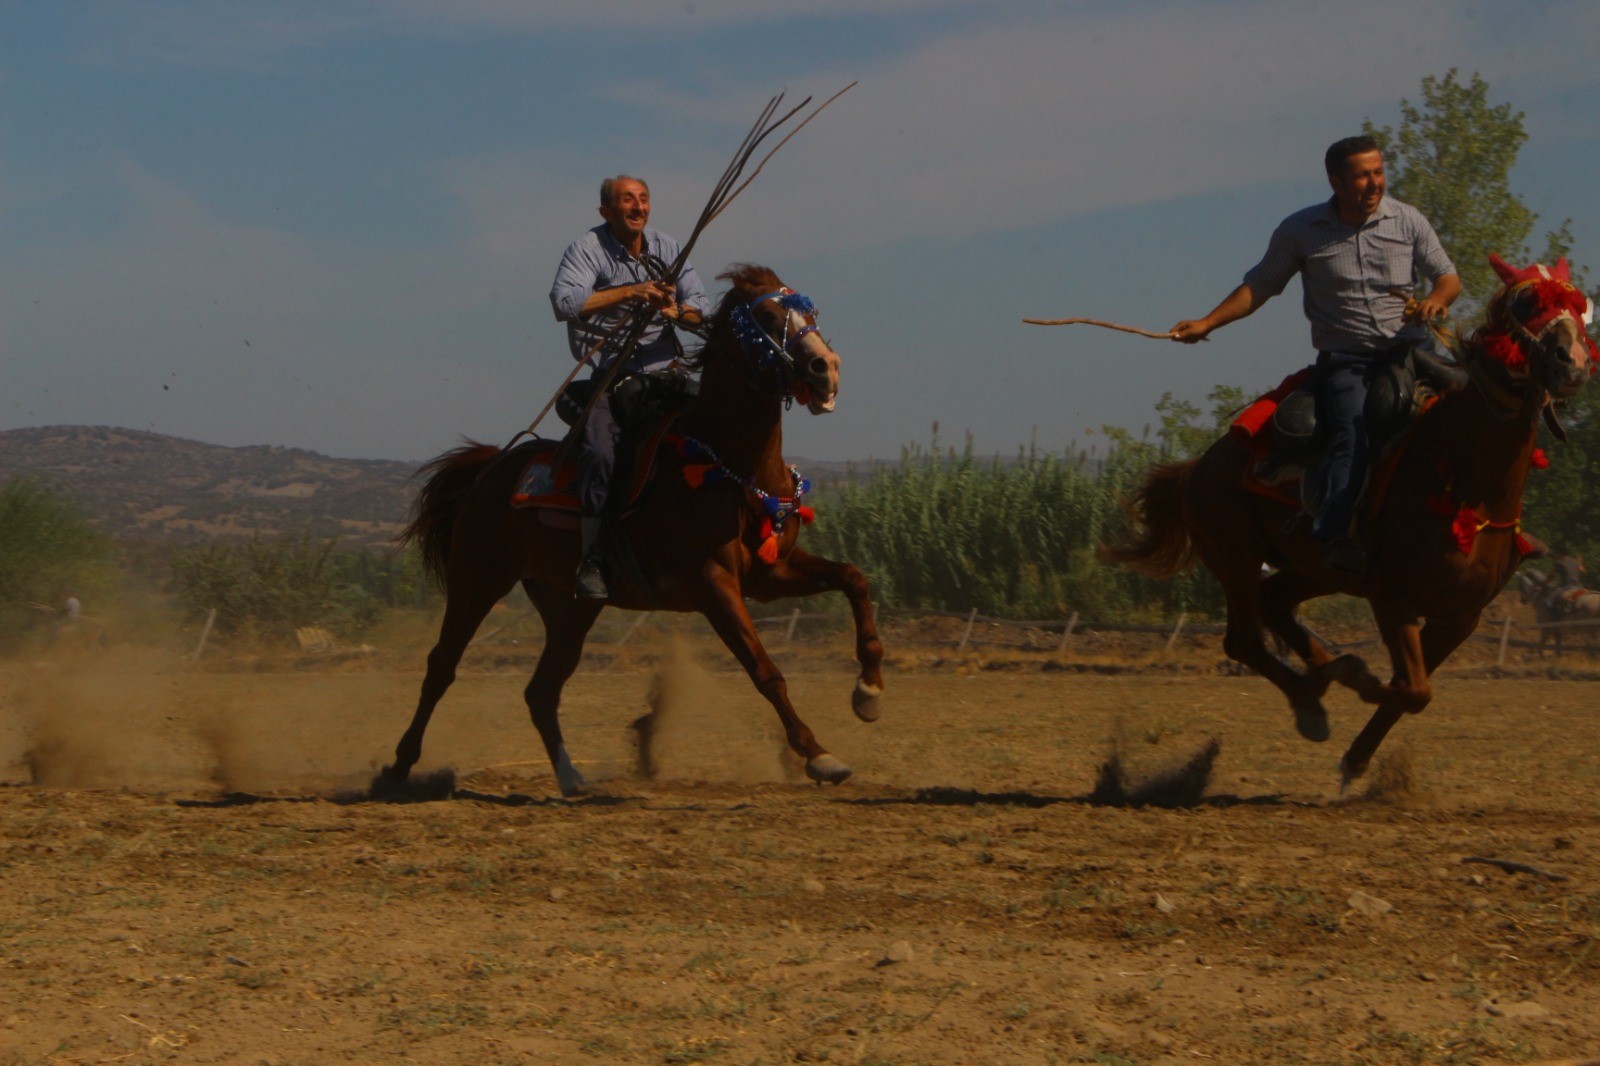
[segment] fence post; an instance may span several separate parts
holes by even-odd
[[[218,610],[214,608],[209,611],[195,650],[192,655],[192,659],[197,660],[201,657],[214,624]]]
[[[1505,664],[1510,635],[1512,621],[1509,615],[1503,621],[1496,666],[1502,668]]]
[[[1058,656],[1066,651],[1068,640],[1072,634],[1078,622],[1079,618],[1078,612],[1073,611],[1063,630],[1062,636],[1057,650]]]
[[[1186,613],[1181,611],[1173,630],[1166,643],[1165,652],[1170,655],[1186,621]]]
[[[793,609],[786,629],[785,638],[785,642],[792,642],[798,621],[801,615],[799,607]]]
[[[965,650],[968,645],[978,611],[977,608],[972,608],[969,614],[963,635],[958,646],[958,650]]]

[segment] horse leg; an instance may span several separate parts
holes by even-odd
[[[467,585],[460,569],[452,568],[450,579],[447,583],[446,606],[438,640],[429,654],[418,705],[411,722],[396,748],[394,763],[382,769],[383,778],[391,783],[403,784],[421,755],[423,737],[434,709],[454,680],[459,661],[480,624],[494,604],[508,592],[515,580],[507,577],[503,583],[480,577],[475,584]]]
[[[1365,773],[1374,754],[1390,730],[1407,713],[1420,713],[1432,699],[1430,675],[1476,629],[1478,614],[1444,618],[1430,618],[1419,628],[1414,618],[1390,617],[1388,611],[1376,611],[1381,635],[1390,649],[1397,677],[1387,686],[1366,687],[1379,705],[1341,759],[1342,789]]]
[[[588,784],[570,758],[563,742],[558,715],[561,692],[579,663],[587,635],[604,605],[598,601],[579,599],[527,579],[522,585],[539,612],[545,628],[545,644],[524,694],[532,722],[543,742],[563,796],[570,797],[583,794]]]
[[[810,596],[829,591],[841,591],[848,600],[854,620],[857,658],[861,671],[851,697],[853,711],[861,721],[877,721],[881,713],[878,703],[884,687],[881,668],[884,651],[875,626],[867,578],[856,566],[812,555],[796,548],[768,572],[746,583],[746,590],[759,600]]]
[[[1335,680],[1352,688],[1362,679],[1370,675],[1365,662],[1358,656],[1346,653],[1335,656],[1296,618],[1295,609],[1304,601],[1326,593],[1326,589],[1313,578],[1294,570],[1282,570],[1262,580],[1260,587],[1260,607],[1263,621],[1307,666],[1306,675],[1315,694],[1319,700]]]
[[[1207,546],[1202,544],[1202,554],[1222,585],[1228,607],[1224,651],[1230,658],[1254,670],[1280,689],[1288,698],[1295,717],[1296,730],[1307,740],[1326,741],[1330,734],[1326,710],[1320,702],[1326,686],[1295,670],[1270,653],[1263,640],[1261,606],[1262,592],[1259,562],[1247,559],[1232,567],[1224,566],[1220,557]]]
[[[745,669],[758,690],[771,704],[780,718],[790,748],[806,760],[806,772],[814,781],[840,783],[851,775],[849,767],[822,747],[810,729],[797,715],[789,699],[786,680],[764,649],[744,603],[739,582],[732,572],[712,564],[708,577],[708,598],[701,610],[717,634]]]

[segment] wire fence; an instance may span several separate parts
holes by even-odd
[[[1043,652],[1063,656],[1089,644],[1091,635],[1146,636],[1150,642],[1140,650],[1171,655],[1183,637],[1221,637],[1226,631],[1224,624],[1191,621],[1185,613],[1163,622],[1130,623],[1083,619],[1076,611],[1063,618],[1013,619],[980,614],[975,608],[965,612],[900,608],[873,608],[880,627],[894,626],[897,645],[948,648],[958,653],[998,650]],[[1495,645],[1495,665],[1506,666],[1511,651],[1543,653],[1558,635],[1596,630],[1600,619],[1522,623],[1507,615],[1485,616],[1470,641]],[[834,632],[849,625],[849,617],[836,612],[809,612],[797,607],[752,618],[767,643],[786,643]],[[662,624],[652,612],[605,612],[590,637],[593,643],[621,647],[635,640],[643,630]],[[520,643],[523,637],[539,637],[538,616],[530,610],[478,635],[473,644]],[[1375,628],[1370,626],[1363,633],[1344,632],[1344,639],[1332,639],[1313,631],[1319,642],[1343,650],[1382,646]],[[1579,651],[1591,659],[1600,654],[1600,642],[1590,639],[1575,647],[1562,645],[1562,651]]]

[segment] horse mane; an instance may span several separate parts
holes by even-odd
[[[768,267],[746,263],[735,263],[716,276],[716,280],[730,282],[731,286],[715,307],[709,320],[707,337],[728,328],[728,320],[734,308],[750,302],[754,297],[783,288],[782,280]],[[681,362],[690,369],[701,369],[706,347],[686,357]]]

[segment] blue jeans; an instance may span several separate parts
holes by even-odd
[[[584,426],[584,445],[578,459],[579,479],[579,495],[582,516],[599,517],[604,515],[608,492],[616,463],[616,446],[621,434],[621,426],[612,407],[615,397],[611,393],[594,405]]]
[[[1364,408],[1368,390],[1378,370],[1384,365],[1388,355],[1329,352],[1319,354],[1316,395],[1316,413],[1319,430],[1326,442],[1320,469],[1322,510],[1313,527],[1313,536],[1328,542],[1350,535],[1356,505],[1367,472],[1369,444]]]

